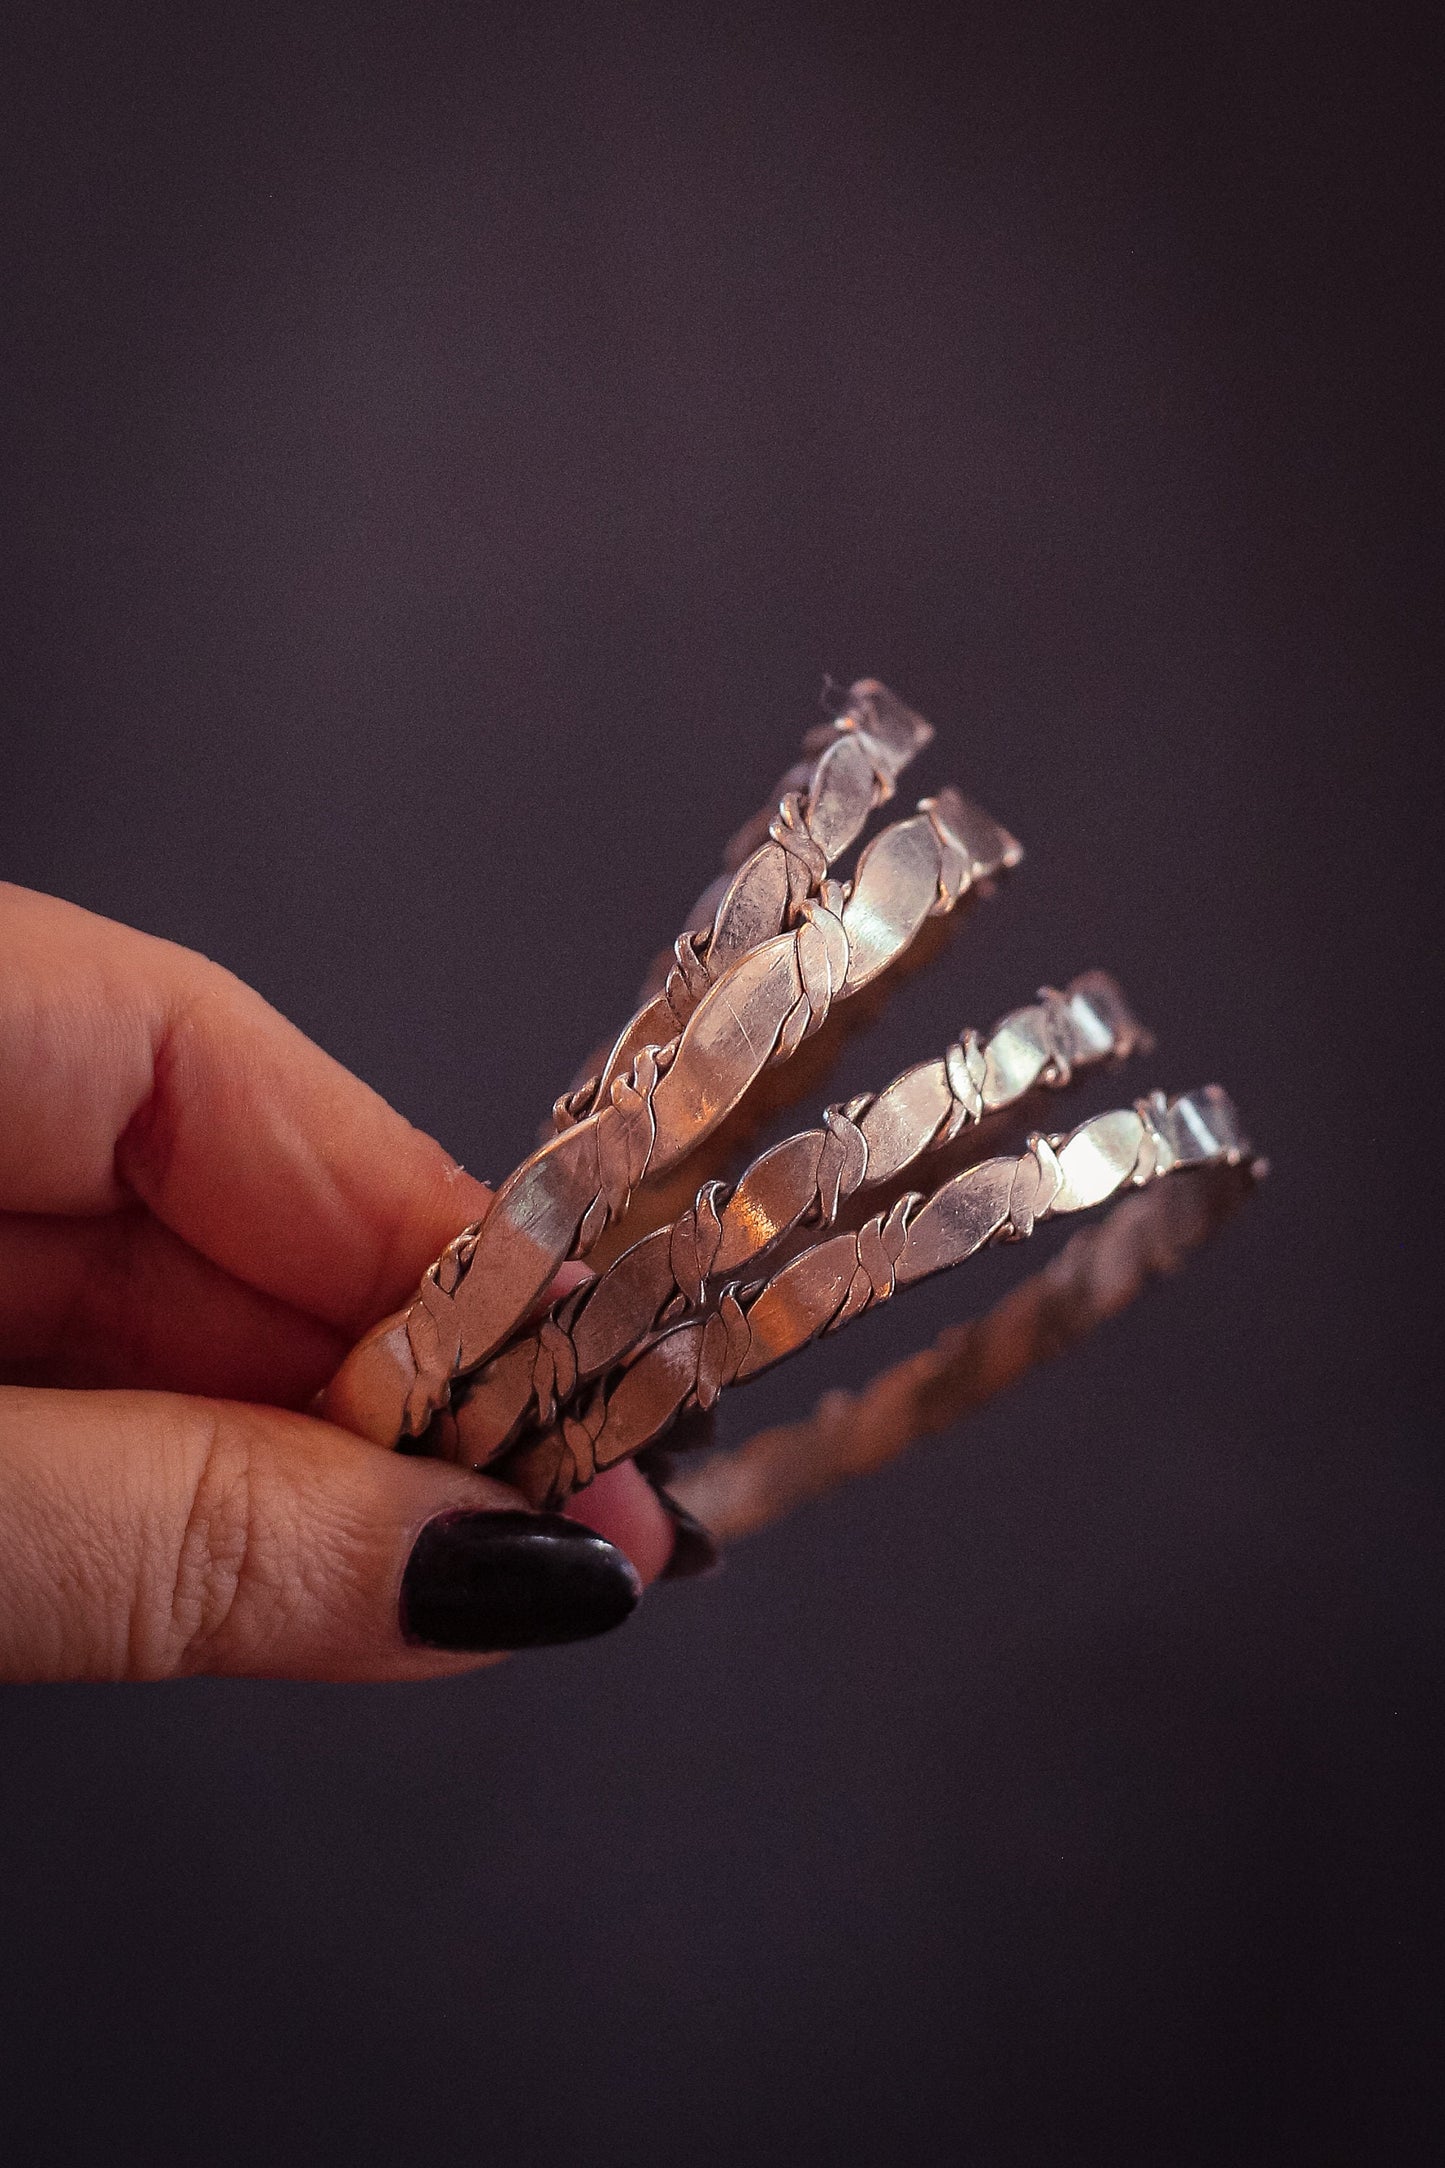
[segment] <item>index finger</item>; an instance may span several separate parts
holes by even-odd
[[[491,1192],[230,972],[194,953],[45,896],[0,883],[0,1211],[92,1216],[138,1199],[186,1241],[239,1278],[348,1332],[359,1333],[409,1293],[425,1267],[461,1228],[484,1214]]]

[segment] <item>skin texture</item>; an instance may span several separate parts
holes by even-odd
[[[388,1454],[302,1412],[359,1333],[405,1298],[448,1239],[486,1211],[491,1192],[235,978],[208,960],[50,898],[0,884],[0,1679],[151,1679],[205,1672],[374,1681],[447,1675],[493,1660],[409,1648],[396,1625],[400,1578],[417,1531],[438,1511],[519,1507],[508,1487],[440,1463]],[[578,1498],[575,1514],[625,1550],[645,1582],[657,1577],[671,1552],[671,1525],[643,1479],[629,1464]]]

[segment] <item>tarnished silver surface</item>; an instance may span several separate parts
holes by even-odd
[[[881,1092],[829,1108],[822,1125],[793,1136],[760,1155],[731,1189],[720,1181],[705,1182],[688,1212],[628,1248],[600,1278],[566,1297],[538,1327],[515,1338],[461,1385],[453,1400],[454,1425],[443,1429],[444,1450],[476,1468],[493,1460],[525,1425],[545,1427],[556,1419],[579,1388],[618,1365],[666,1312],[674,1323],[678,1306],[699,1307],[709,1286],[763,1263],[777,1244],[801,1226],[831,1227],[845,1201],[900,1176],[924,1155],[954,1141],[970,1125],[1009,1107],[1037,1087],[1062,1088],[1078,1072],[1105,1060],[1122,1060],[1147,1040],[1116,984],[1103,972],[1091,972],[1004,1017],[985,1039],[968,1030],[940,1057],[908,1069]]]
[[[1233,1107],[1223,1090],[1212,1085],[1171,1102],[1158,1092],[1128,1107],[1096,1116],[1066,1134],[1033,1136],[1022,1155],[989,1159],[964,1169],[926,1196],[912,1191],[858,1229],[830,1236],[790,1260],[760,1286],[727,1286],[697,1315],[661,1327],[628,1362],[544,1431],[521,1441],[504,1462],[504,1473],[536,1503],[554,1503],[658,1437],[687,1405],[708,1409],[724,1387],[750,1378],[914,1282],[967,1260],[992,1241],[1023,1239],[1047,1219],[1078,1213],[1176,1171],[1212,1166],[1238,1167],[1251,1156]]]
[[[502,1347],[567,1258],[586,1256],[609,1222],[621,1221],[634,1189],[678,1164],[736,1108],[767,1063],[787,1060],[830,1012],[901,956],[931,913],[950,911],[969,889],[1017,863],[1021,848],[1006,831],[952,789],[923,802],[916,814],[882,832],[862,854],[852,883],[830,878],[828,850],[859,835],[870,810],[892,792],[894,775],[928,730],[881,687],[865,680],[817,760],[809,790],[784,799],[764,843],[744,861],[719,902],[709,938],[684,935],[664,993],[624,1031],[598,1085],[571,1096],[558,1112],[565,1126],[503,1182],[484,1221],[460,1234],[426,1275],[409,1308],[383,1321],[350,1354],[322,1398],[325,1415],[383,1445],[419,1437],[449,1400],[452,1384]]]

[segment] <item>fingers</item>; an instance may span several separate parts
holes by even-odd
[[[0,1210],[26,1214],[101,1214],[138,1198],[190,1246],[248,1284],[353,1336],[401,1298],[450,1237],[485,1210],[490,1192],[233,976],[201,957],[43,896],[0,884],[0,1100],[8,1114],[0,1139]]]
[[[566,1514],[606,1537],[631,1559],[644,1586],[663,1576],[673,1563],[676,1535],[676,1517],[660,1504],[658,1494],[633,1462],[624,1463],[600,1476],[594,1484],[568,1501]]]
[[[281,1411],[151,1393],[57,1393],[0,1388],[0,1679],[156,1679],[203,1673],[384,1681],[442,1675],[480,1662],[491,1651],[587,1637],[619,1623],[636,1604],[641,1578],[619,1550],[577,1522],[519,1514],[514,1491],[440,1463],[382,1453],[327,1425]]]
[[[40,1385],[146,1387],[303,1407],[325,1382],[346,1350],[344,1334],[225,1273],[136,1204],[98,1218],[0,1215],[0,1380]]]

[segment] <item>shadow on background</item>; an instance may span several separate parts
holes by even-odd
[[[1426,702],[1438,569],[1422,554],[1431,263],[1421,47],[1374,11],[1312,25],[1275,9],[915,12],[839,7],[87,8],[50,4],[15,40],[6,321],[2,855],[5,873],[220,957],[484,1174],[504,1172],[812,719],[823,675],[882,674],[939,726],[930,783],[956,775],[1029,844],[1021,876],[849,1061],[860,1085],[1094,962],[1117,971],[1161,1042],[1145,1083],[1227,1082],[1277,1170],[1246,1216],[1187,1275],[955,1438],[741,1550],[718,1582],[661,1591],[614,1640],[423,1691],[246,1686],[8,1691],[0,1702],[0,2143],[17,2162],[625,2162],[1423,2162],[1439,2144],[1440,1496],[1425,1082],[1435,1039],[1422,872],[1436,829]],[[729,1410],[734,1433],[909,1345],[1019,1268],[1008,1255],[917,1296]]]

